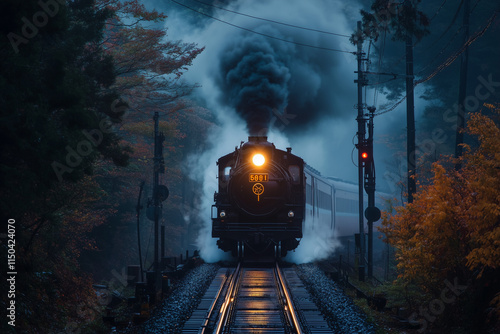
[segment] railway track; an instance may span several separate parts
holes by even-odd
[[[310,298],[308,293],[293,268],[281,269],[278,264],[272,267],[244,267],[241,263],[235,268],[221,268],[198,307],[184,326],[182,333],[200,333],[204,334],[223,333],[332,333],[326,322]]]

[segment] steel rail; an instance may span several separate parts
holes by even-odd
[[[276,263],[276,268],[275,268],[277,275],[279,285],[283,292],[286,300],[285,311],[288,315],[291,321],[292,326],[294,327],[297,334],[303,334],[304,332],[297,317],[294,305],[283,276],[279,267],[278,263]]]
[[[198,334],[205,334],[206,331],[208,326],[209,326],[210,320],[216,310],[216,306],[218,302],[222,292],[224,289],[229,278],[229,275],[226,275],[224,279],[221,283],[220,287],[212,303],[210,308],[207,313],[205,320],[202,326],[198,332]]]
[[[222,306],[221,306],[219,318],[216,324],[216,327],[213,333],[217,334],[222,333],[222,331],[225,326],[228,316],[229,310],[231,309],[231,305],[234,301],[234,295],[236,291],[237,285],[237,281],[239,280],[241,267],[241,263],[238,263],[238,265],[234,272],[233,272],[229,287],[226,296],[225,300]]]

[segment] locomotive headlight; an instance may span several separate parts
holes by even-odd
[[[223,210],[222,210],[219,215],[221,219],[222,218],[225,218],[226,216],[226,212]]]
[[[255,154],[252,159],[253,163],[257,166],[262,166],[265,162],[265,158],[262,154],[258,153],[259,154]]]
[[[294,212],[293,211],[289,211],[288,213],[288,217],[291,218],[295,217],[294,216]]]

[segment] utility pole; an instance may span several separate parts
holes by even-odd
[[[368,228],[368,246],[367,251],[368,273],[369,278],[373,278],[373,223],[381,218],[381,212],[375,205],[375,167],[373,153],[373,141],[374,135],[373,130],[374,126],[373,122],[375,107],[368,107],[369,112],[368,131],[368,138],[367,138],[364,151],[367,156],[364,168],[365,171],[364,176],[364,187],[368,196],[368,205],[364,213],[367,220]]]
[[[407,118],[407,151],[408,191],[408,203],[413,203],[413,196],[416,191],[415,178],[416,159],[415,144],[415,130],[414,107],[414,84],[413,61],[413,52],[412,31],[407,30],[406,35],[406,84]],[[411,12],[411,1],[405,0],[405,6],[409,7],[408,11]]]
[[[364,108],[362,96],[362,88],[366,85],[366,81],[362,67],[363,55],[362,46],[363,42],[361,26],[361,21],[357,21],[357,33],[358,37],[357,44],[357,80],[353,81],[357,83],[358,97],[357,107],[358,113],[357,117],[358,127],[358,133],[357,131],[358,141],[357,147],[358,149],[358,180],[359,190],[358,188],[359,195],[358,199],[359,203],[359,235],[360,255],[358,271],[359,281],[365,281],[365,240],[363,206],[364,208],[363,199],[363,184],[364,180],[363,176],[363,159],[361,155],[362,150],[361,149],[365,143],[365,134],[366,132],[365,127]]]
[[[136,209],[137,226],[138,246],[139,260],[140,266],[140,277],[141,281],[139,282],[144,282],[143,271],[143,265],[142,258],[141,245],[140,224],[140,210],[143,209],[143,205],[142,207],[141,202],[142,193],[145,181],[142,181],[140,185],[140,189]]]
[[[370,73],[363,70],[363,61],[368,60],[363,58],[361,23],[359,20],[357,24],[358,29],[357,52],[357,71],[358,77],[356,81],[358,90],[358,101],[357,105],[358,113],[357,119],[358,125],[358,142],[356,146],[358,149],[358,175],[359,195],[358,199],[359,203],[359,241],[360,255],[358,271],[359,281],[365,281],[365,249],[364,217],[368,222],[368,238],[367,257],[368,277],[373,278],[373,223],[381,218],[381,211],[375,205],[375,167],[373,155],[374,127],[374,119],[375,107],[368,107],[369,112],[368,127],[368,138],[365,138],[366,132],[366,118],[364,112],[365,107],[362,96],[362,88],[368,84],[365,74]],[[368,207],[363,211],[364,203],[364,190],[365,190],[368,196]]]
[[[466,45],[464,51],[461,55],[461,60],[460,75],[458,104],[457,115],[456,143],[455,148],[455,158],[459,158],[462,154],[462,147],[461,145],[464,141],[464,137],[463,130],[465,126],[465,106],[464,102],[466,97],[467,77],[468,65],[468,46]],[[469,38],[469,28],[470,6],[470,0],[465,0],[464,9],[463,23],[464,31],[464,43],[465,45]],[[460,169],[460,165],[458,162],[455,167],[456,169]]]
[[[160,208],[160,203],[161,191],[159,185],[159,173],[164,173],[163,148],[163,142],[165,138],[163,134],[159,132],[159,117],[158,112],[155,112],[153,119],[154,119],[154,170],[153,189],[154,229],[154,266],[155,288],[155,293],[157,293],[161,284],[161,277],[159,261],[159,230]]]
[[[366,151],[368,155],[368,161],[365,162],[364,171],[364,188],[368,195],[368,203],[367,210],[370,208],[375,206],[374,191],[375,193],[375,184],[373,160],[373,119],[375,108],[368,108],[370,111],[370,116],[368,124],[368,138],[366,141]],[[367,255],[368,275],[369,279],[373,277],[373,221],[370,219],[368,219],[368,242]],[[367,216],[367,212],[365,210],[365,216]]]

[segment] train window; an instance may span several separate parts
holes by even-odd
[[[290,165],[288,168],[288,170],[292,178],[294,184],[296,184],[300,183],[300,170],[299,166],[295,165]]]
[[[225,166],[224,173],[224,179],[227,180],[229,179],[230,174],[231,170],[231,166],[227,166],[226,168]]]
[[[306,201],[308,204],[312,204],[312,188],[310,184],[306,184]]]
[[[337,198],[337,203],[336,201],[337,207],[337,212],[349,213],[353,213],[354,214],[358,212],[358,201],[350,199],[342,198]]]
[[[332,209],[332,199],[331,195],[320,191],[319,194],[319,207],[323,209],[330,210]]]

